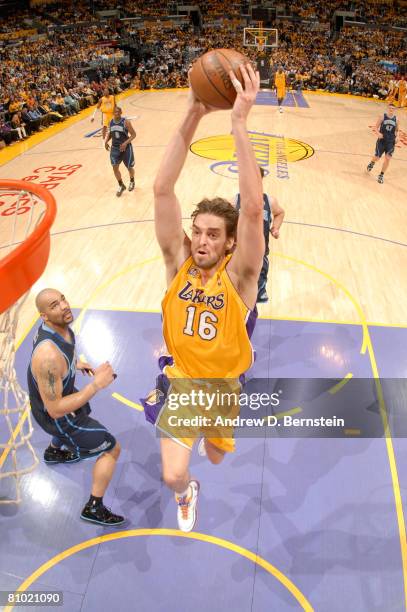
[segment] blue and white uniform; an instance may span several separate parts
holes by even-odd
[[[33,416],[42,429],[54,437],[55,441],[77,452],[83,458],[96,456],[113,448],[116,443],[114,436],[109,433],[103,425],[89,416],[91,409],[88,403],[73,412],[56,419],[52,418],[47,411],[40,395],[37,382],[33,373],[31,365],[33,356],[39,345],[45,342],[52,342],[61,353],[66,361],[67,372],[63,380],[63,386],[62,397],[66,396],[76,392],[75,384],[76,365],[77,359],[75,347],[75,337],[73,331],[69,328],[71,343],[67,341],[43,322],[39,328],[33,342],[33,348],[27,372],[27,378],[30,402]]]
[[[376,143],[375,156],[380,158],[384,153],[390,156],[394,153],[395,145],[396,134],[397,124],[397,120],[396,116],[390,117],[385,113],[381,122],[379,130],[383,137],[378,139]]]
[[[132,145],[130,142],[124,151],[120,151],[120,145],[124,143],[130,136],[125,124],[126,120],[123,116],[117,123],[113,118],[110,122],[109,127],[109,131],[111,135],[111,142],[110,159],[112,165],[119,165],[122,161],[127,168],[133,168],[135,164],[134,154]]]

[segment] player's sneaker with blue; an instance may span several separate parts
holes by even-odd
[[[112,511],[102,504],[97,505],[88,503],[84,507],[80,516],[84,520],[94,523],[106,526],[117,526],[122,524],[125,520],[124,516],[117,515],[111,512]]]

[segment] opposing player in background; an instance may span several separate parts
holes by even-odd
[[[96,108],[90,121],[93,122],[95,117],[96,110],[100,110],[102,113],[102,125],[103,123],[102,134],[103,140],[105,140],[108,132],[108,128],[110,123],[113,118],[114,111],[116,104],[114,95],[111,95],[108,87],[106,87],[103,92],[103,96],[99,100],[97,104]]]
[[[106,362],[94,370],[89,364],[83,363],[76,358],[75,335],[70,327],[73,317],[69,304],[62,293],[54,289],[44,289],[36,296],[36,306],[43,320],[33,341],[33,348],[27,375],[30,402],[32,413],[39,426],[53,438],[44,455],[44,461],[49,464],[70,463],[89,458],[96,458],[93,474],[91,494],[80,515],[84,520],[106,526],[114,526],[124,523],[124,518],[111,512],[103,503],[103,496],[113,475],[120,452],[120,446],[114,437],[101,423],[89,416],[90,412],[89,400],[102,389],[111,384],[115,377],[111,365]],[[91,382],[80,390],[75,388],[75,375],[77,369],[93,377]]]
[[[147,419],[154,422],[163,435],[160,441],[164,482],[175,492],[179,528],[184,531],[192,530],[196,522],[199,482],[190,476],[189,465],[193,444],[201,434],[199,428],[189,430],[183,435],[170,426],[170,419],[175,414],[171,404],[175,391],[191,384],[208,389],[215,378],[226,388],[238,388],[240,375],[251,367],[253,354],[250,338],[256,318],[257,283],[264,255],[262,180],[247,130],[247,119],[259,88],[259,76],[249,64],[240,68],[244,83],[244,89],[232,71],[229,75],[237,93],[231,116],[239,173],[240,215],[228,201],[221,198],[205,199],[198,203],[193,213],[192,239],[183,232],[181,207],[175,194],[175,185],[185,162],[191,141],[201,119],[212,110],[197,100],[191,88],[187,113],[167,147],[154,184],[156,233],[164,258],[168,288],[162,304],[164,337],[169,355],[160,359],[164,375],[171,385],[167,395],[158,389],[143,402]],[[220,464],[226,453],[234,450],[233,428],[218,429],[213,436],[204,437],[205,453],[212,464]],[[208,416],[207,405],[188,405],[190,416]],[[231,412],[238,414],[239,406],[234,405]]]
[[[282,106],[286,93],[286,78],[285,74],[281,65],[280,65],[275,75],[274,83],[276,90],[276,95],[280,114],[283,112]]]
[[[388,167],[391,159],[394,152],[395,146],[398,141],[398,127],[397,118],[395,114],[396,110],[394,104],[390,103],[384,115],[379,117],[374,128],[374,132],[378,137],[376,144],[375,152],[374,156],[367,166],[367,171],[369,172],[373,169],[374,165],[384,153],[385,157],[382,167],[377,179],[379,183],[384,183],[384,174]]]
[[[265,250],[263,258],[263,263],[258,282],[258,288],[257,303],[268,303],[267,285],[269,266],[269,238],[270,233],[274,239],[278,239],[280,234],[280,229],[284,219],[285,213],[284,209],[280,206],[276,197],[263,193],[263,228],[265,244]],[[240,194],[237,194],[234,204],[237,210],[240,210]],[[263,168],[259,166],[261,177],[264,178],[265,172]]]
[[[131,191],[135,188],[134,175],[134,168],[135,160],[133,148],[131,142],[136,138],[136,133],[130,121],[122,116],[122,109],[116,105],[114,112],[114,116],[109,125],[109,134],[105,141],[105,148],[109,151],[109,141],[112,141],[110,154],[110,158],[114,173],[119,185],[116,195],[119,198],[126,189],[122,179],[119,167],[122,161],[129,171],[130,180],[128,190]]]

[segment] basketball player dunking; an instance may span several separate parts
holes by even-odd
[[[376,143],[375,154],[374,156],[367,166],[367,171],[369,172],[373,169],[374,165],[384,153],[385,157],[381,171],[378,176],[378,183],[384,183],[384,174],[389,164],[395,149],[395,145],[398,140],[398,127],[397,118],[395,114],[396,110],[394,104],[390,103],[385,114],[379,117],[374,128],[374,132],[378,135],[378,139]]]
[[[160,441],[164,482],[175,492],[179,529],[191,531],[196,522],[199,484],[188,472],[193,443],[203,432],[187,422],[178,430],[170,425],[170,417],[186,415],[200,417],[212,415],[206,403],[192,403],[175,413],[172,401],[179,396],[179,390],[195,390],[195,381],[207,390],[213,379],[220,379],[224,389],[238,388],[238,377],[252,365],[253,354],[250,338],[256,318],[257,283],[262,264],[265,247],[263,233],[263,194],[261,176],[247,132],[247,118],[259,88],[259,76],[249,64],[240,68],[244,83],[244,89],[232,71],[229,75],[237,93],[231,115],[232,129],[237,155],[241,204],[240,216],[231,203],[221,198],[200,201],[192,214],[192,239],[183,232],[181,207],[175,194],[175,185],[182,169],[193,136],[202,117],[213,110],[198,101],[191,88],[187,113],[168,146],[154,183],[156,235],[164,257],[168,289],[162,303],[164,336],[169,355],[160,359],[166,384],[143,402],[147,418],[163,433]],[[214,434],[204,438],[204,451],[212,464],[219,464],[227,453],[234,450],[233,429],[210,429]],[[236,403],[232,408],[233,415],[239,413]]]

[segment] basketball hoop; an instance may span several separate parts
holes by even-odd
[[[28,295],[28,291],[44,271],[49,256],[50,244],[49,232],[56,215],[56,204],[53,195],[42,186],[18,180],[0,180],[0,367],[0,417],[5,419],[6,427],[1,426],[0,451],[0,481],[10,478],[15,481],[15,499],[0,497],[0,503],[17,503],[21,500],[20,487],[20,477],[34,469],[38,461],[30,441],[32,427],[28,394],[20,387],[14,367],[15,355],[15,338],[19,312]],[[4,464],[10,452],[12,463],[11,469],[3,471]],[[30,453],[16,453],[23,446]]]

